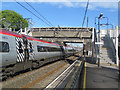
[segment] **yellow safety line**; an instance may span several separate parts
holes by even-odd
[[[85,67],[84,78],[83,89],[84,90],[85,90],[86,86],[86,61],[85,63]]]
[[[109,65],[111,64],[109,63],[101,63],[100,64],[105,65]],[[116,66],[118,66],[116,64],[112,64],[110,65]]]

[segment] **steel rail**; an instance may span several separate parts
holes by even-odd
[[[33,81],[29,83],[28,83],[20,88],[20,90],[22,90],[26,88],[29,88],[33,86],[41,80],[50,75],[54,73],[54,72],[58,70],[67,64],[68,63],[65,63],[63,64],[51,71],[41,76]]]
[[[77,60],[73,62],[75,63],[73,63],[61,74],[48,85],[44,90],[46,90],[55,82],[65,73],[77,62],[77,61]]]

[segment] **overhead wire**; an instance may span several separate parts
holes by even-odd
[[[84,24],[86,17],[87,12],[89,3],[89,0],[88,0],[85,12],[83,21],[82,26],[83,28]]]
[[[27,2],[25,1],[27,0],[23,0],[34,10],[43,18],[50,24],[53,26],[51,22],[50,22],[43,16],[32,6]],[[56,34],[61,34],[59,32],[55,31]],[[66,36],[62,34],[62,35],[66,37]],[[58,26],[60,29],[59,25]]]
[[[23,1],[26,3],[35,11],[45,20],[47,21],[45,22],[47,22],[52,26],[54,25],[49,21],[41,14],[31,5],[25,0]]]
[[[18,2],[16,1],[18,0],[15,0],[16,2],[17,3],[28,11],[39,19],[43,21],[43,22],[49,26],[51,26],[51,25],[47,23],[42,19],[35,14],[24,6]],[[58,34],[60,32],[56,32],[56,31],[54,32]],[[66,35],[61,34],[64,36]]]
[[[17,3],[28,11],[39,19],[49,26],[52,26],[46,22],[35,14],[24,6],[18,2],[16,1],[18,0],[15,0],[16,2]]]
[[[83,21],[82,25],[82,29],[83,28],[86,17],[87,12],[89,4],[89,0],[88,1],[86,7],[86,8]],[[78,31],[78,33],[74,36],[78,36],[80,31]]]

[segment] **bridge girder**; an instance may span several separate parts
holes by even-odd
[[[74,27],[62,27],[58,28],[54,27],[50,28],[52,27],[44,27],[46,28],[40,27],[42,28],[31,28],[31,33],[33,37],[37,37],[38,38],[42,37],[46,38],[44,37],[49,38],[53,38],[51,37],[57,38],[55,37],[60,38],[91,38],[92,34],[92,30],[91,29],[93,28],[88,28]]]

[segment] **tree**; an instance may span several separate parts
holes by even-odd
[[[22,15],[19,14],[14,11],[10,10],[5,10],[0,12],[1,19],[0,24],[2,28],[11,28],[16,30],[17,31],[21,29],[21,28],[24,29],[26,27],[28,27],[28,21],[23,18]]]

